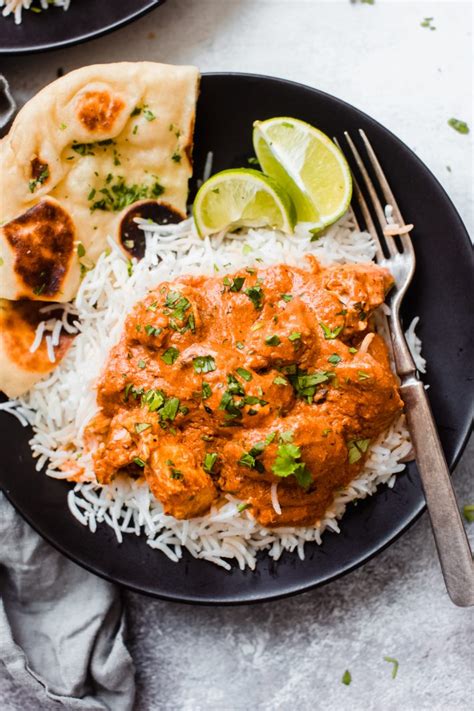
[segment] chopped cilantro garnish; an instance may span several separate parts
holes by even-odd
[[[398,672],[399,664],[398,660],[394,658],[386,656],[384,656],[384,661],[385,661],[392,664],[393,665],[392,672],[392,679],[396,678]]]
[[[198,356],[193,359],[193,366],[196,373],[206,373],[211,372],[216,370],[216,366],[214,358],[210,354],[205,356]]]
[[[252,380],[253,377],[251,373],[247,370],[241,367],[237,367],[239,368],[236,368],[236,373],[246,381],[248,382]]]
[[[293,299],[293,295],[291,294],[280,294],[281,298],[287,303],[291,301]]]
[[[227,376],[228,390],[231,394],[244,395],[245,392],[241,384],[232,374],[228,374]]]
[[[468,522],[473,523],[474,521],[474,504],[468,504],[463,507],[463,513],[465,518]]]
[[[243,350],[244,346],[244,343],[242,341],[238,341],[236,342],[236,346],[239,350]]]
[[[260,310],[262,308],[264,295],[261,286],[256,285],[248,288],[244,290],[244,292],[252,302],[256,310]]]
[[[171,158],[174,162],[179,163],[181,162],[182,158],[181,154],[177,151],[176,151],[172,154]]]
[[[245,277],[238,277],[231,279],[225,276],[223,280],[224,286],[228,287],[230,292],[239,292],[242,288],[245,281]]]
[[[86,252],[86,250],[82,242],[79,242],[77,246],[77,254],[79,258],[81,258],[85,256]]]
[[[341,681],[344,685],[349,686],[352,680],[351,674],[349,670],[345,670],[345,671],[341,679]]]
[[[357,353],[358,351],[358,349],[354,347],[350,347],[349,350],[350,353],[353,354]]]
[[[173,421],[177,415],[180,403],[179,399],[176,396],[171,398],[167,399],[160,411],[160,418],[164,421],[168,420]]]
[[[165,300],[165,306],[166,308],[164,312],[169,318],[169,324],[172,329],[184,334],[188,330],[195,331],[195,322],[193,313],[189,314],[185,325],[181,327],[178,326],[177,321],[183,322],[187,311],[191,308],[191,304],[188,299],[177,292],[169,291]]]
[[[273,335],[266,338],[265,339],[265,344],[271,346],[277,346],[281,343],[281,339],[276,335]]]
[[[73,142],[71,146],[72,150],[73,150],[77,153],[82,156],[95,155],[92,149],[95,147],[96,143],[79,143]]]
[[[333,329],[324,324],[325,323],[320,322],[320,327],[322,328],[324,335],[325,340],[332,340],[336,338],[340,334],[344,327],[345,326],[341,325]]]
[[[146,332],[148,336],[157,336],[161,334],[162,330],[161,328],[157,328],[151,325],[146,325],[145,328],[145,332]]]
[[[293,431],[289,430],[290,431],[286,431],[279,433],[279,439],[280,443],[288,443],[293,441],[294,434]]]
[[[297,341],[301,339],[301,333],[299,332],[292,332],[288,337],[288,339],[292,342]]]
[[[212,390],[210,386],[207,382],[203,381],[202,383],[201,392],[201,396],[202,400],[205,400],[210,398],[212,394]]]
[[[469,132],[469,128],[468,124],[464,121],[454,118],[449,118],[448,123],[453,129],[462,134],[468,134]]]
[[[420,24],[421,27],[428,28],[433,31],[437,28],[431,24],[434,18],[432,17],[425,17],[423,21]]]
[[[245,256],[249,254],[253,251],[253,249],[249,244],[245,243],[242,248],[242,254]]]
[[[243,402],[235,403],[234,398],[231,392],[225,391],[222,397],[219,405],[219,409],[226,411],[226,419],[241,419],[242,417],[241,409],[243,406]]]
[[[172,346],[171,346],[161,355],[161,359],[168,365],[172,365],[177,359],[180,353],[178,349]]]
[[[328,357],[328,362],[334,365],[337,365],[343,359],[337,354],[335,353]]]
[[[288,381],[282,376],[277,376],[273,381],[274,384],[279,385],[284,385],[282,386],[288,385]]]
[[[250,395],[245,395],[243,399],[243,403],[247,405],[255,405],[257,404],[263,407],[264,406],[268,404],[268,402],[256,396]]]
[[[135,424],[134,428],[136,433],[139,434],[148,429],[152,427],[152,425],[148,423],[135,423]]]
[[[317,371],[313,373],[308,373],[298,370],[294,373],[289,373],[288,378],[296,391],[297,395],[311,403],[316,392],[317,386],[330,380],[334,375],[334,373],[330,371]]]
[[[366,453],[370,443],[370,439],[361,439],[357,440],[352,440],[347,443],[348,451],[348,458],[349,464],[353,464],[361,459],[362,455]]]
[[[130,117],[134,117],[141,114],[142,108],[137,105],[132,111],[130,114]]]
[[[277,452],[277,456],[272,466],[272,470],[275,475],[284,478],[293,475],[301,487],[306,488],[311,484],[312,480],[311,474],[305,463],[301,461],[301,450],[299,446],[289,443],[279,444]]]
[[[363,371],[357,371],[358,377],[359,380],[362,381],[366,380],[370,378],[370,374],[367,373]]]
[[[141,468],[144,468],[146,464],[146,462],[141,459],[142,458],[136,457],[132,459],[134,463]]]
[[[218,454],[213,452],[214,453],[206,453],[204,458],[203,465],[204,470],[208,473],[211,474],[213,470],[213,468],[215,464],[218,459]]]
[[[248,503],[242,503],[237,506],[237,510],[240,514],[241,513],[249,507],[251,505]]]
[[[136,391],[134,387],[130,385],[130,390],[127,392],[128,384],[125,390],[125,400],[128,400],[128,393],[130,392],[135,398],[141,395],[142,405],[147,405],[149,412],[155,412],[163,406],[165,402],[165,397],[161,390],[147,390],[146,392],[140,391]]]
[[[155,115],[150,109],[146,108],[143,111],[144,118],[148,121],[150,122],[156,119],[156,117]]]
[[[90,207],[92,213],[97,210],[116,212],[137,201],[143,199],[159,197],[165,190],[157,180],[151,184],[134,184],[128,185],[122,175],[115,178],[110,173],[105,180],[105,184],[103,188],[96,191],[102,195],[99,199],[92,203]],[[95,196],[94,192],[94,196],[89,198],[91,202]]]
[[[142,369],[146,368],[146,363],[143,359],[139,359],[137,363],[138,368]]]
[[[30,193],[33,193],[38,186],[42,184],[46,181],[50,174],[49,167],[46,165],[42,170],[38,177],[30,180],[28,184]]]
[[[238,461],[238,464],[249,468],[254,468],[256,463],[255,457],[253,456],[249,453],[244,453],[240,458]]]

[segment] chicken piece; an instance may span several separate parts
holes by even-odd
[[[329,421],[339,421],[347,432],[348,438],[360,436],[364,438],[375,437],[388,426],[404,406],[400,397],[396,378],[389,367],[386,347],[380,336],[373,334],[368,350],[363,354],[356,353],[350,361],[341,361],[334,370],[337,380],[337,387],[329,387],[320,406],[320,412],[327,417]]]
[[[338,299],[339,303],[338,312],[344,314],[344,327],[341,333],[341,339],[346,340],[359,332],[367,331],[367,322],[372,312],[383,303],[386,295],[395,282],[387,269],[371,264],[348,264],[346,265],[336,265],[328,268],[322,272],[321,285],[325,290]]]
[[[217,496],[217,490],[210,476],[204,470],[203,465],[205,453],[204,447],[194,448],[187,446],[186,440],[180,441],[174,436],[166,435],[160,439],[159,447],[152,452],[148,465],[145,469],[146,479],[154,496],[162,503],[165,513],[179,519],[185,519],[201,515],[208,509]]]

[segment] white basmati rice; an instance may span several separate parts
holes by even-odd
[[[15,23],[20,24],[22,20],[22,11],[32,8],[33,0],[0,0],[0,8],[4,8],[2,12],[3,17],[13,14]],[[44,10],[46,10],[51,6],[62,7],[64,10],[68,9],[71,0],[39,0],[40,8],[38,8],[37,3],[34,7]]]
[[[132,275],[128,274],[127,261],[115,243],[111,242],[111,249],[100,257],[95,268],[87,273],[82,282],[73,307],[67,313],[77,313],[76,326],[80,332],[64,359],[56,369],[22,398],[0,405],[1,409],[16,415],[22,424],[32,424],[34,432],[30,445],[40,468],[47,462],[46,474],[55,478],[65,478],[60,465],[76,458],[90,480],[75,485],[68,495],[69,509],[77,520],[94,531],[99,523],[108,523],[120,542],[125,534],[145,535],[147,544],[179,562],[184,548],[195,558],[201,558],[228,569],[232,560],[241,568],[255,568],[257,552],[264,549],[275,560],[285,551],[295,551],[303,558],[305,542],[321,543],[321,535],[327,529],[338,533],[338,522],[349,502],[372,494],[382,482],[393,486],[395,475],[405,467],[401,461],[412,450],[403,415],[371,446],[364,471],[344,490],[339,493],[324,518],[311,527],[265,529],[241,506],[242,502],[229,494],[222,505],[213,507],[206,516],[184,521],[167,516],[145,483],[119,476],[107,487],[95,484],[90,453],[83,453],[83,431],[98,409],[94,388],[110,349],[120,338],[125,318],[136,301],[142,299],[149,288],[183,274],[210,274],[237,270],[256,263],[301,265],[306,254],[313,254],[323,263],[365,262],[374,259],[375,246],[369,234],[356,231],[352,218],[347,215],[314,242],[306,224],[298,224],[293,238],[271,229],[249,229],[237,234],[220,235],[202,240],[197,235],[190,219],[176,225],[160,226],[139,221],[146,236],[146,257],[133,265]],[[57,321],[48,328],[47,342],[52,347],[58,341],[60,330]],[[411,344],[420,363],[420,344],[412,326],[409,330]],[[280,512],[276,484],[271,491],[274,510]],[[66,329],[67,317],[59,320]]]

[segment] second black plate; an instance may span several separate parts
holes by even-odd
[[[72,0],[69,9],[65,12],[62,8],[52,7],[40,13],[25,10],[22,14],[22,23],[16,26],[12,16],[6,18],[0,17],[0,54],[14,54],[29,53],[59,48],[88,40],[114,30],[162,4],[165,0]]]

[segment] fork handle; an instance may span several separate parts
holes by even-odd
[[[422,382],[413,378],[401,387],[401,394],[405,404],[406,415],[427,504],[444,579],[449,596],[456,605],[464,607],[474,605],[474,565],[471,551],[458,507],[451,481],[449,470],[446,463],[428,399]]]

